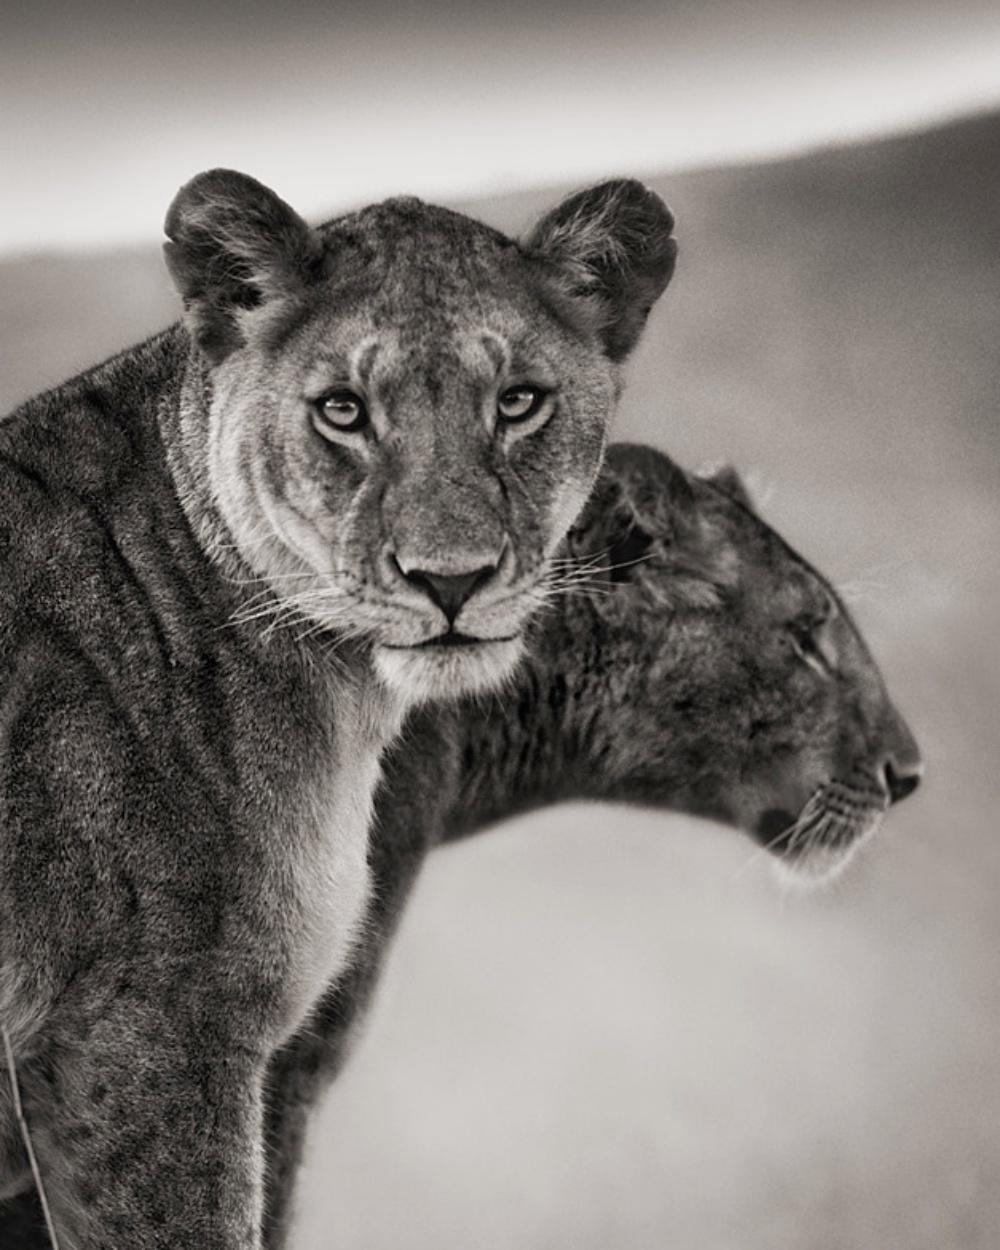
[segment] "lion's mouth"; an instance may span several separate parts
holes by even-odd
[[[417,651],[431,651],[437,648],[474,648],[515,641],[518,635],[511,635],[488,637],[471,635],[456,631],[449,631],[418,643],[405,645],[384,643],[385,647],[392,650]]]
[[[762,814],[754,830],[757,840],[796,878],[803,881],[829,880],[843,870],[860,846],[875,834],[883,817],[886,804],[874,802],[873,796],[832,781],[820,786],[809,798],[797,816],[782,808],[770,808]]]

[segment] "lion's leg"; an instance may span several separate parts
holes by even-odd
[[[4,1062],[0,1064],[0,1247],[13,1247],[19,1250],[51,1250],[51,1243],[45,1227],[43,1212],[35,1188],[27,1153],[24,1146],[21,1127],[16,1115],[13,1084],[19,1080],[17,1063],[12,1074],[4,1049]]]
[[[267,1250],[283,1250],[287,1246],[293,1214],[293,1197],[310,1113],[326,1089],[337,1077],[349,1058],[362,1021],[371,1004],[388,949],[407,898],[426,855],[428,843],[424,830],[417,824],[414,837],[387,836],[377,825],[372,838],[369,858],[374,885],[372,906],[364,926],[364,940],[347,969],[327,990],[300,1030],[270,1058],[265,1085],[265,1194],[263,1243]]]
[[[305,1026],[273,1056],[267,1072],[265,1102],[265,1191],[263,1243],[267,1250],[283,1250],[288,1243],[293,1212],[294,1188],[302,1158],[305,1137],[311,1111],[347,1061],[358,1020],[367,1008],[376,982],[380,960],[374,951],[351,967],[336,986],[328,990]]]
[[[326,1082],[307,1082],[301,1079],[305,1073],[294,1074],[285,1067],[269,1075],[265,1123],[265,1149],[266,1153],[264,1213],[262,1243],[266,1250],[283,1250],[289,1243],[294,1209],[293,1205],[295,1186],[303,1155],[303,1148],[310,1114]]]
[[[25,1103],[31,1114],[33,1140],[56,1230],[73,1250],[209,1250],[259,1250],[262,1184],[260,1059],[219,1032],[178,1028],[161,1012],[137,1010],[133,1004],[106,1012],[71,1046],[63,1045],[48,1057],[44,1080],[26,1075]],[[11,1218],[28,1218],[30,1205],[23,1202]]]

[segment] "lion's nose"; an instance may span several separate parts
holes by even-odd
[[[923,774],[923,768],[922,763],[904,762],[901,766],[898,762],[891,760],[886,760],[883,770],[886,787],[891,803],[896,803],[913,793],[918,786]]]
[[[497,563],[483,565],[458,574],[443,574],[417,568],[400,570],[408,581],[419,587],[442,610],[452,628],[461,609],[479,587],[496,573]]]
[[[890,803],[897,803],[912,794],[919,785],[924,772],[924,764],[919,747],[907,724],[896,710],[892,709],[892,713],[885,728],[881,751],[883,779]]]

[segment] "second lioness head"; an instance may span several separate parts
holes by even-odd
[[[459,214],[408,199],[390,200],[313,229],[265,187],[241,174],[217,170],[199,176],[179,191],[166,221],[166,260],[185,303],[187,324],[207,377],[207,477],[215,505],[244,561],[291,614],[333,634],[363,639],[383,680],[409,698],[449,695],[494,684],[508,675],[520,652],[522,630],[543,594],[551,556],[580,510],[597,474],[624,361],[673,269],[672,216],[656,195],[633,181],[609,182],[570,198],[541,220],[522,244]]]

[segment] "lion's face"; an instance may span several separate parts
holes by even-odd
[[[608,561],[631,560],[612,575],[630,585],[597,601],[606,692],[615,700],[614,731],[602,745],[614,755],[618,796],[677,807],[726,820],[746,830],[799,877],[818,879],[835,874],[876,830],[888,805],[916,788],[923,766],[912,734],[890,700],[879,671],[853,621],[829,584],[753,513],[732,474],[715,483],[686,476],[657,453],[636,447],[613,448],[609,476],[617,493],[618,535]]]
[[[369,263],[346,289],[333,277],[316,293],[272,349],[273,322],[228,357],[218,370],[212,414],[212,474],[230,527],[256,570],[282,582],[283,598],[318,623],[370,637],[377,670],[393,685],[427,694],[494,683],[510,669],[551,553],[579,511],[597,473],[615,392],[614,365],[559,322],[532,290],[527,264],[515,250],[469,231],[461,252],[448,253],[449,236],[434,237],[424,213],[420,253]],[[402,227],[383,208],[383,233]]]
[[[610,337],[609,304],[591,289],[573,294],[567,265],[552,255],[554,223],[546,218],[532,247],[523,247],[464,216],[398,199],[337,220],[298,244],[313,259],[272,294],[219,310],[216,301],[193,300],[194,325],[212,362],[208,467],[215,501],[246,563],[271,589],[281,612],[337,637],[359,637],[369,646],[379,676],[409,701],[495,686],[509,674],[520,653],[525,622],[538,603],[550,558],[582,506],[596,476],[618,387],[618,362],[630,344]],[[633,340],[650,301],[649,277],[614,314],[619,338],[623,316],[635,321]],[[195,205],[170,237],[196,237],[206,210]]]

